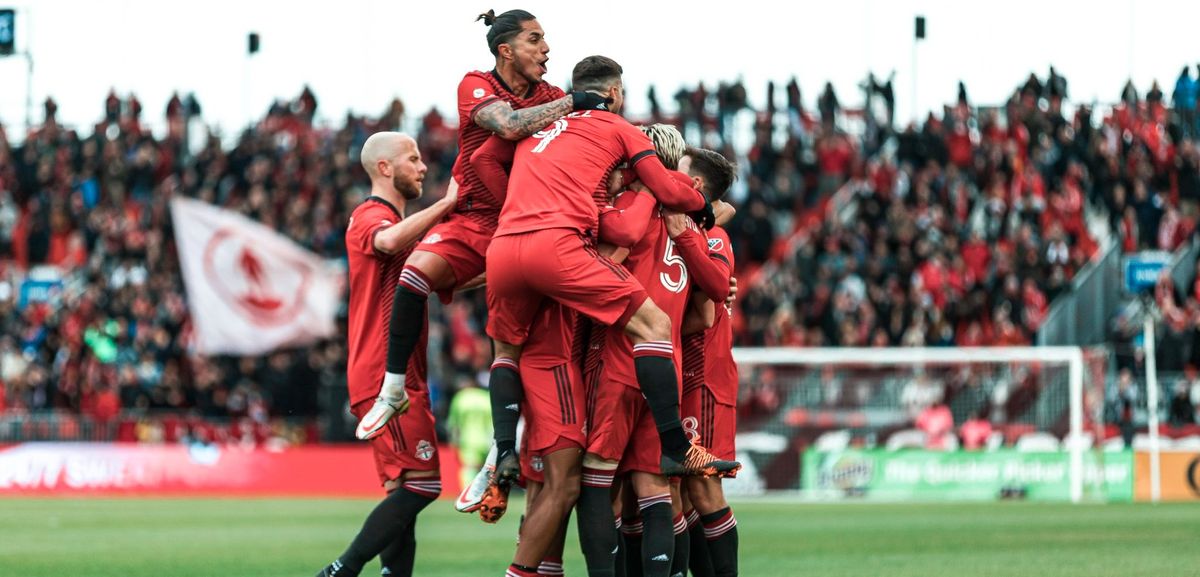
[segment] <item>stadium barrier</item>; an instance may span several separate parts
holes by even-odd
[[[1200,451],[1175,451],[1167,450],[1160,453],[1161,501],[1200,501]],[[1147,452],[1137,451],[1133,461],[1135,482],[1133,489],[1133,498],[1138,501],[1151,501],[1150,458]]]
[[[0,447],[0,496],[197,496],[379,497],[382,493],[370,447],[365,444],[347,445],[305,446],[275,450],[199,444],[175,445],[73,443],[24,443]],[[443,497],[453,497],[459,492],[458,457],[452,446],[439,446],[443,484]]]
[[[1026,452],[1013,449],[1003,449],[987,452],[907,450],[895,451],[872,449],[868,450],[825,451],[811,450],[805,452],[803,487],[810,497],[821,500],[944,501],[989,501],[1005,498],[1063,502],[1071,500],[1070,455],[1067,451],[1045,452]],[[1129,451],[1111,453],[1084,453],[1084,484],[1103,486],[1103,499],[1109,502],[1127,502],[1132,500],[1134,491],[1134,455]]]

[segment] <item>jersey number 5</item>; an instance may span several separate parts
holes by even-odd
[[[567,129],[568,124],[565,118],[560,118],[554,122],[554,124],[532,135],[533,138],[540,140],[531,151],[536,154],[543,152],[550,143]]]
[[[685,262],[682,257],[675,253],[675,244],[672,240],[668,239],[665,253],[663,257],[663,263],[669,267],[678,266],[680,271],[678,280],[673,280],[668,272],[660,272],[660,280],[664,287],[675,293],[681,293],[687,287],[688,274]]]

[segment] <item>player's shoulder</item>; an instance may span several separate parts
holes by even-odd
[[[489,94],[498,96],[500,92],[504,91],[504,87],[497,82],[493,73],[489,71],[480,71],[476,70],[467,72],[459,83],[460,94],[463,90],[468,90],[472,91],[469,95],[473,99],[486,98]]]
[[[705,236],[707,240],[708,248],[710,252],[728,252],[730,249],[730,238],[727,232],[721,226],[715,226],[711,229],[705,231]]]
[[[730,238],[727,232],[720,226],[713,226],[712,228],[706,231],[707,238],[710,239],[710,246],[713,239],[718,239],[728,243]]]
[[[492,72],[488,71],[473,70],[465,73],[461,82],[474,81],[482,81],[491,84],[493,80]]]
[[[385,200],[377,197],[369,197],[359,204],[351,213],[351,227],[356,222],[367,224],[368,226],[376,224],[380,221],[388,221],[392,223],[398,222],[403,218],[393,206]]]

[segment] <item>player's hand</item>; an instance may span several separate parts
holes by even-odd
[[[706,230],[711,230],[716,224],[716,217],[714,213],[714,208],[712,203],[706,203],[704,207],[700,210],[690,213],[691,218],[695,221],[697,225],[701,226]]]
[[[737,281],[736,277],[731,276],[729,280],[729,284],[730,288],[729,293],[725,301],[726,306],[731,306],[735,301],[738,290],[737,285]]]
[[[459,186],[456,180],[452,177],[449,181],[445,195],[441,200],[441,202],[452,207],[457,205]]]
[[[720,200],[712,201],[716,224],[718,226],[723,226],[727,224],[733,219],[736,214],[736,209],[730,204]]]
[[[688,230],[690,222],[690,217],[681,213],[664,212],[664,221],[666,225],[669,237],[674,239]]]
[[[608,110],[608,105],[612,104],[612,99],[592,92],[584,91],[574,91],[570,93],[573,100],[573,110],[577,111],[586,110]]]

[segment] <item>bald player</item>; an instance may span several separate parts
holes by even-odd
[[[350,287],[348,330],[348,385],[352,411],[360,420],[370,409],[386,371],[387,339],[394,290],[406,258],[429,229],[453,209],[457,200],[457,185],[452,181],[444,197],[429,207],[405,218],[406,202],[420,197],[426,169],[415,141],[406,134],[382,131],[369,137],[361,150],[361,163],[371,181],[370,196],[353,211],[346,233]],[[417,350],[407,364],[400,409],[404,416],[388,421],[382,433],[371,440],[378,476],[387,495],[369,514],[361,530],[344,553],[318,573],[318,577],[355,577],[369,560],[379,555],[384,575],[412,576],[415,547],[415,524],[417,515],[440,494],[441,485],[434,420],[430,407],[426,379],[426,328],[421,329]]]

